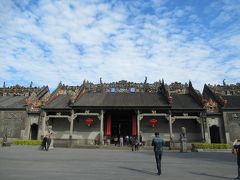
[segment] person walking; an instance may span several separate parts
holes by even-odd
[[[47,136],[44,136],[43,141],[42,139],[41,149],[43,150],[47,150]]]
[[[157,167],[158,173],[156,174],[161,175],[162,171],[161,170],[161,164],[163,149],[164,144],[164,140],[160,138],[159,133],[160,132],[155,132],[155,136],[152,141],[152,146],[154,146],[154,150],[155,156]]]
[[[123,138],[124,137],[120,136],[120,141],[119,139],[120,143],[120,147],[123,147]]]
[[[50,134],[47,138],[47,144],[46,142],[47,146],[47,149],[46,149],[48,152],[51,142],[51,136]]]
[[[238,140],[236,139],[233,144],[233,148],[238,152],[236,152],[237,158],[238,172],[238,176],[234,179],[240,179],[240,140]]]

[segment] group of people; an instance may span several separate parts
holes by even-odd
[[[41,150],[45,150],[48,151],[51,144],[52,139],[51,141],[51,135],[50,134],[45,136],[44,135],[41,145]]]
[[[135,137],[132,137],[132,135],[129,139],[129,144],[132,148],[132,151],[138,151],[139,149],[140,144],[139,140]]]
[[[125,143],[127,146],[131,146],[132,150],[132,151],[136,151],[139,150],[139,146],[143,145],[142,144],[141,139],[140,137],[140,141],[136,138],[138,137],[132,136],[126,136],[125,139],[122,137],[124,136],[120,136],[119,138],[116,136],[113,138],[114,142],[114,143],[116,147],[119,142],[119,146],[122,147],[124,144],[124,140],[126,142]]]

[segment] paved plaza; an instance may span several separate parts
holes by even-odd
[[[56,148],[47,152],[38,150],[37,147],[13,146],[12,147],[0,148],[0,180],[27,180],[31,179],[38,180],[71,180],[73,179],[80,180],[146,180],[163,179],[170,180],[179,179],[194,180],[207,179],[211,180],[222,179],[232,179],[236,176],[237,168],[234,156],[229,153],[189,153],[165,152],[163,156],[162,167],[163,174],[161,176],[157,176],[154,156],[152,151],[145,151],[133,152],[126,150],[87,149],[78,149]]]

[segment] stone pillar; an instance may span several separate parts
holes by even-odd
[[[70,124],[70,128],[69,139],[72,139],[73,133],[74,117],[74,110],[71,111],[71,116],[69,118]]]
[[[74,118],[74,110],[71,110],[71,115],[68,119],[70,123],[69,139],[69,147],[72,147],[72,142],[73,132]]]
[[[172,149],[173,147],[173,137],[172,124],[172,119],[171,112],[169,112],[169,134],[170,132],[169,140],[169,148]]]
[[[0,138],[2,138],[3,138],[4,134],[5,125],[4,122],[4,112],[2,111],[0,111],[0,123],[1,125],[0,134],[2,134],[2,137],[1,136]]]
[[[228,145],[230,142],[230,136],[229,131],[228,120],[227,113],[225,112],[223,112],[223,118],[225,133],[225,141]]]
[[[170,141],[173,137],[172,124],[172,117],[170,113],[169,115],[169,127],[170,137]]]
[[[137,136],[139,143],[140,141],[140,119],[141,121],[140,116],[140,112],[138,109],[137,114]]]
[[[225,142],[225,138],[223,137],[225,137],[224,132],[224,126],[222,118],[219,118],[219,128],[220,138],[220,142],[223,143]]]
[[[187,152],[187,139],[185,138],[181,138],[180,141],[180,152]]]
[[[205,138],[205,142],[207,143],[211,143],[210,136],[210,132],[208,131],[210,131],[208,123],[208,119],[206,117],[204,120],[204,124]]]
[[[43,138],[46,134],[45,130],[46,128],[46,113],[44,110],[43,114],[42,123],[42,132]]]
[[[32,126],[31,118],[30,114],[25,113],[27,114],[25,120],[26,120],[25,123],[25,136],[24,134],[25,138],[24,136],[23,139],[27,139],[31,140],[32,136],[31,138],[31,124]]]
[[[49,148],[50,149],[54,149],[54,139],[55,133],[51,130],[50,129],[49,136],[51,138],[51,142]]]
[[[201,123],[201,128],[202,142],[206,141],[205,140],[204,131],[204,121],[203,117],[199,117],[202,119],[200,119]]]
[[[200,124],[201,128],[201,134],[202,142],[205,142],[205,138],[204,125],[204,117],[203,113],[200,113],[199,118],[196,119],[196,121]]]
[[[180,139],[180,152],[187,152],[187,139],[186,136],[187,138],[186,133],[186,128],[184,127],[181,128]]]
[[[104,112],[105,111],[101,110],[100,121],[100,144],[103,145],[104,145],[103,136],[103,126],[104,116]]]

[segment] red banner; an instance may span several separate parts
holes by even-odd
[[[106,135],[109,136],[111,135],[111,116],[109,115],[107,119],[107,124],[106,131]]]
[[[137,134],[137,126],[136,122],[136,118],[135,114],[132,118],[132,136],[136,136]]]

